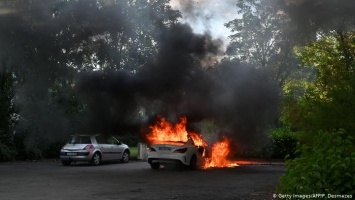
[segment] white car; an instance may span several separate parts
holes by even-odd
[[[60,158],[63,165],[66,166],[70,165],[74,161],[87,161],[94,165],[100,165],[102,161],[115,160],[119,160],[124,163],[129,162],[130,151],[129,147],[116,139],[115,137],[106,137],[98,135],[72,135],[68,141],[66,145],[63,146],[60,152]]]
[[[175,163],[179,165],[185,166],[189,166],[191,169],[195,169],[199,167],[203,167],[205,163],[205,158],[207,154],[205,147],[201,146],[197,146],[190,140],[186,142],[164,142],[160,144],[155,144],[151,145],[148,149],[148,162],[152,169],[159,169],[161,164],[166,163]]]

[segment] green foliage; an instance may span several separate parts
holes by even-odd
[[[1,141],[0,143],[0,162],[13,161],[14,161],[17,155],[17,152],[15,148],[5,144],[4,145]]]
[[[206,141],[214,141],[218,136],[218,132],[220,131],[221,127],[218,126],[214,121],[210,120],[205,120],[201,122],[200,121],[200,126],[201,132]]]
[[[233,34],[229,36],[231,42],[227,49],[227,54],[233,58],[237,58],[243,62],[255,65],[259,68],[270,71],[274,80],[278,81],[280,87],[282,86],[296,70],[297,63],[294,57],[293,45],[295,41],[291,38],[297,38],[293,33],[294,28],[290,23],[289,17],[284,12],[280,12],[280,5],[278,0],[270,0],[266,1],[258,0],[250,0],[246,1],[242,0],[238,0],[237,5],[240,18],[235,19],[225,24],[226,27],[230,29]]]
[[[284,126],[273,130],[271,134],[272,138],[272,146],[273,144],[272,150],[273,150],[272,154],[272,158],[279,159],[284,159],[285,157],[292,158],[290,159],[295,158],[296,154],[297,153],[295,153],[298,141],[296,138],[296,133],[292,132],[289,127]]]
[[[45,145],[42,138],[41,138],[37,135],[33,133],[28,133],[30,132],[22,133],[20,132],[15,135],[14,140],[15,146],[16,144],[16,149],[18,149],[18,154],[16,159],[21,160],[34,160],[43,159],[42,147]]]
[[[139,135],[127,134],[125,135],[119,136],[115,136],[115,138],[116,138],[120,141],[121,141],[131,147],[135,147],[139,144],[138,143],[140,140],[138,136]]]
[[[354,122],[355,116],[355,97],[354,93],[355,85],[355,74],[352,72],[355,65],[354,59],[355,55],[355,36],[353,33],[333,32],[332,33],[324,34],[319,33],[319,39],[315,42],[307,46],[297,48],[298,56],[303,66],[309,67],[317,72],[317,76],[315,80],[303,84],[305,92],[300,96],[296,97],[291,95],[287,96],[284,102],[283,118],[286,123],[297,129],[309,131],[328,130],[343,128],[350,132],[355,130],[355,126]]]
[[[14,93],[14,89],[15,79],[11,71],[8,66],[7,59],[2,59],[0,65],[0,161],[10,161],[14,160],[17,153],[13,141],[13,126],[15,122],[14,117],[15,112],[15,108],[13,103]]]
[[[52,143],[51,140],[72,131],[85,127],[83,118],[85,107],[75,92],[78,73],[98,70],[107,71],[127,70],[134,73],[140,69],[142,65],[152,61],[159,49],[161,39],[158,31],[176,23],[181,16],[180,12],[171,8],[168,0],[146,0],[112,1],[82,0],[68,1],[49,0],[45,1],[28,1],[24,2],[8,1],[1,3],[2,10],[11,10],[16,7],[16,12],[11,12],[0,15],[1,28],[0,37],[3,51],[0,52],[1,59],[6,56],[11,63],[0,63],[0,143],[4,148],[4,152],[16,145],[18,159],[37,159],[58,155],[56,150],[60,144]],[[12,104],[16,104],[19,111],[20,121],[16,126],[16,131],[15,145],[12,144],[14,135],[9,123],[11,116],[14,112]],[[12,86],[14,73],[17,83],[15,92]],[[127,142],[136,145],[136,140]]]
[[[318,32],[317,40],[311,44],[306,46],[297,48],[297,56],[303,66],[315,71],[317,75],[315,79],[303,79],[304,82],[292,87],[288,87],[284,101],[284,105],[282,114],[282,118],[286,124],[290,125],[292,129],[299,130],[299,138],[302,145],[298,145],[296,153],[299,155],[293,160],[286,161],[287,173],[281,177],[281,184],[277,189],[279,193],[308,194],[316,193],[331,194],[355,194],[355,150],[353,134],[355,130],[355,97],[354,93],[355,87],[354,61],[355,55],[355,34],[351,32],[332,31],[326,33]]]
[[[295,132],[291,131],[289,127],[284,126],[279,128],[273,129],[270,136],[269,141],[265,142],[264,140],[262,144],[253,145],[253,146],[238,150],[234,156],[241,158],[250,158],[279,159],[283,159],[287,158],[292,159],[297,156],[296,149],[298,142],[297,136]]]
[[[273,153],[272,145],[268,143],[260,146],[254,146],[245,148],[238,151],[234,154],[235,157],[240,158],[251,158],[270,159]]]
[[[14,95],[13,88],[14,78],[12,77],[12,73],[0,71],[0,131],[0,135],[3,136],[11,134],[10,125],[11,127],[11,116],[14,112],[14,108],[12,100]],[[0,70],[1,70],[2,65],[1,67],[0,65]]]
[[[137,157],[138,155],[138,147],[136,146],[130,146],[130,156],[133,157]]]
[[[321,131],[316,134],[317,139],[312,146],[302,145],[298,150],[301,155],[293,160],[288,160],[286,163],[287,173],[280,178],[281,184],[277,189],[278,192],[286,194],[310,194],[314,193],[329,194],[355,194],[355,157],[354,138],[342,130],[338,131],[328,132],[323,132]]]
[[[37,160],[46,159],[59,158],[59,152],[61,148],[66,142],[65,140],[61,139],[57,139],[53,138],[51,140],[44,136],[37,134],[34,130],[31,132],[20,132],[15,135],[14,140],[15,145],[18,152],[16,159],[21,160]],[[26,129],[27,131],[31,129]]]
[[[66,141],[64,140],[56,140],[48,142],[47,146],[42,150],[43,152],[42,154],[44,158],[48,158],[52,159],[55,158],[59,158],[59,152],[62,147],[66,144]]]

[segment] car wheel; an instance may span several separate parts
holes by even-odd
[[[150,164],[151,168],[156,170],[160,168],[160,163],[152,163]]]
[[[101,155],[98,153],[94,153],[94,154],[90,162],[91,164],[97,166],[101,164]]]
[[[71,161],[69,160],[63,160],[61,161],[63,166],[69,166],[71,163]]]
[[[129,156],[130,156],[128,151],[127,150],[125,151],[124,152],[122,156],[121,162],[123,163],[127,163],[129,160]]]
[[[193,155],[190,161],[190,169],[194,170],[197,169],[197,159],[195,155]]]

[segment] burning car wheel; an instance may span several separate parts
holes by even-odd
[[[70,159],[69,161],[65,160],[60,161],[62,162],[62,165],[67,166],[69,166],[71,163]]]
[[[124,151],[123,155],[122,156],[121,162],[123,163],[127,163],[129,160],[129,152],[128,151]]]
[[[160,163],[152,163],[150,164],[151,168],[156,170],[159,169],[160,165]]]
[[[97,166],[101,164],[101,155],[99,153],[95,153],[92,158],[90,162],[91,164]]]

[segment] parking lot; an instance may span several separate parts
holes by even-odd
[[[91,166],[85,163],[65,167],[61,165],[60,161],[49,161],[45,162],[26,162],[4,163],[0,164],[0,200],[13,200],[17,199],[32,200],[83,200],[94,199],[107,200],[164,199],[238,199],[272,199],[272,194],[274,186],[278,183],[278,179],[284,171],[284,165],[267,165],[253,164],[243,165],[233,168],[198,170],[193,171],[185,169],[181,170],[170,166],[157,170],[152,170],[148,163],[140,161],[131,161],[128,163],[105,163],[100,166]]]

